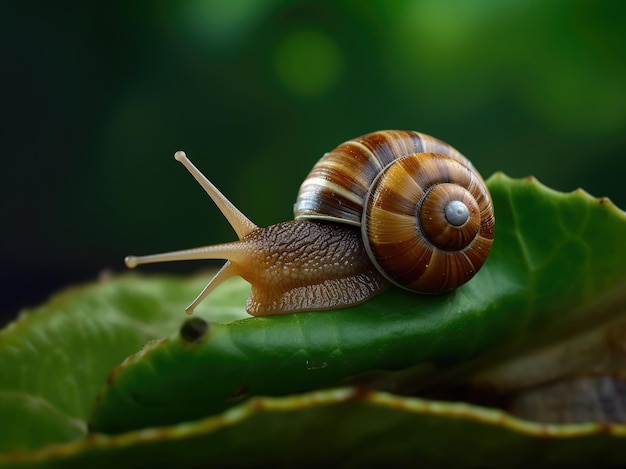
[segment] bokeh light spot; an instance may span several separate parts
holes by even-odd
[[[324,33],[317,31],[299,31],[286,37],[277,49],[275,57],[275,71],[278,81],[286,90],[295,95],[303,97],[316,97],[327,93],[338,81],[341,75],[343,61],[339,49],[333,40]]]
[[[181,31],[196,45],[211,44],[231,52],[234,47],[245,45],[247,39],[256,26],[265,16],[275,3],[273,0],[232,0],[228,1],[212,0],[191,0],[175,5],[179,11]]]

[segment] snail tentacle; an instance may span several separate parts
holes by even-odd
[[[243,238],[247,234],[254,230],[258,229],[258,226],[252,222],[219,191],[195,166],[187,157],[184,151],[177,151],[175,154],[175,159],[183,164],[186,168],[211,198],[223,214],[236,233],[239,239]]]

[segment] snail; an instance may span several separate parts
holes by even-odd
[[[193,164],[182,151],[176,152],[175,159],[183,164],[217,205],[237,234],[239,241],[141,257],[129,256],[124,260],[129,269],[145,263],[200,259],[228,259],[186,311],[190,314],[203,299],[227,278],[238,274],[251,284],[251,292],[246,304],[246,312],[255,316],[333,309],[357,305],[386,290],[391,284],[420,293],[440,293],[449,291],[469,281],[484,263],[492,245],[495,221],[490,196],[483,180],[468,159],[451,146],[431,136],[413,131],[388,130],[375,132],[344,142],[319,160],[301,185],[294,207],[294,219],[261,229],[243,215]]]

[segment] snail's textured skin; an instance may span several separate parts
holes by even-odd
[[[389,284],[378,272],[367,256],[357,228],[333,223],[299,220],[281,223],[253,231],[239,242],[244,245],[245,259],[235,263],[239,274],[253,286],[246,307],[249,314],[254,315],[279,314],[284,312],[332,309],[348,304],[359,304],[387,289]]]

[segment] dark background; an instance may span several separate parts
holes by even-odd
[[[622,2],[550,0],[498,1],[338,1],[222,0],[218,1],[88,2],[4,2],[0,22],[2,57],[2,167],[0,177],[3,222],[0,249],[2,301],[0,320],[15,315],[21,307],[38,304],[59,287],[96,278],[103,271],[123,272],[123,256],[164,251],[232,240],[236,237],[221,215],[172,155],[181,148],[244,213],[261,226],[289,219],[299,184],[322,153],[355,136],[384,128],[416,129],[437,136],[467,154],[486,177],[498,169],[516,178],[533,174],[545,184],[566,192],[582,186],[595,196],[607,196],[626,208],[624,178],[626,138],[626,9]],[[143,271],[193,271],[207,263],[145,267]]]

